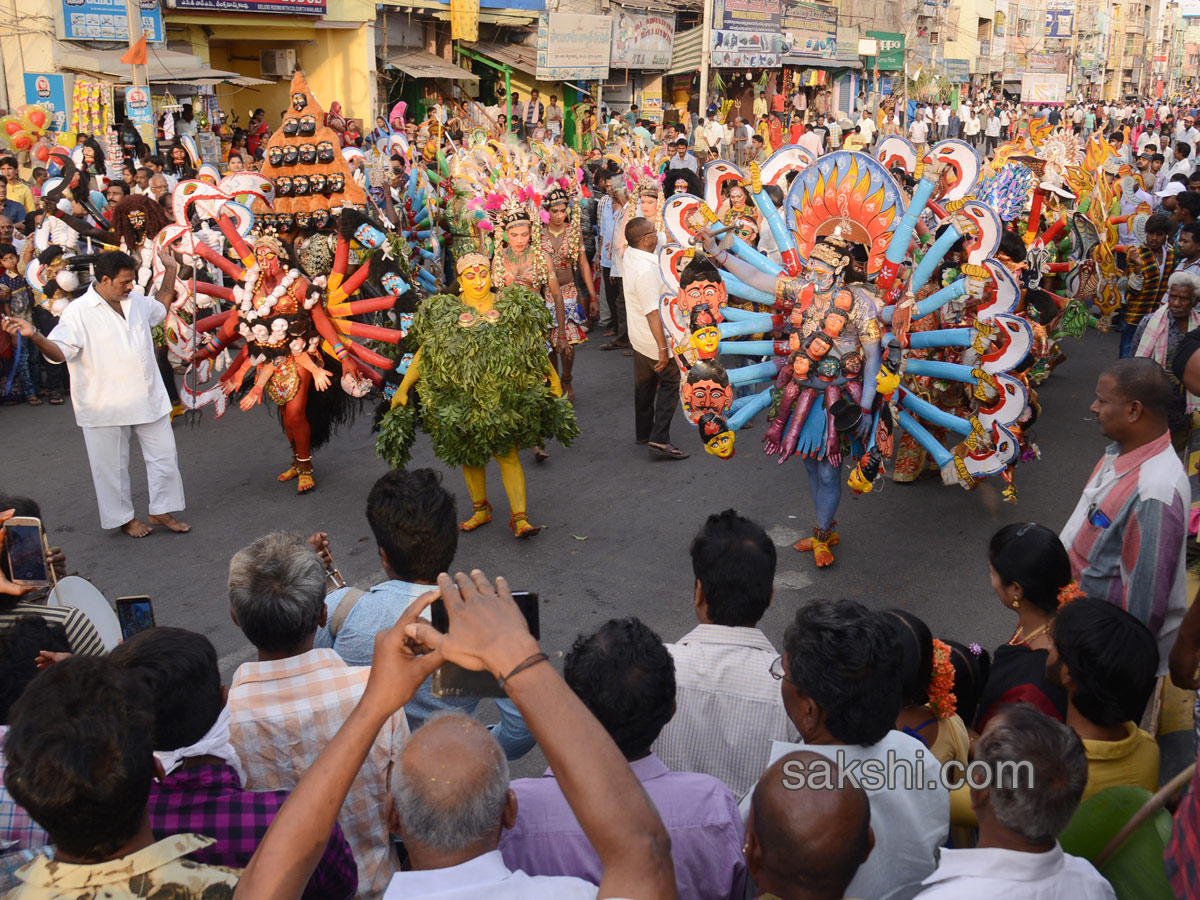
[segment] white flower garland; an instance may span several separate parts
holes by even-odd
[[[253,265],[246,273],[244,282],[248,286],[242,289],[235,288],[234,297],[247,321],[268,317],[275,306],[289,291],[292,285],[301,275],[299,269],[294,268],[289,270],[279,284],[259,303],[255,302],[253,289],[250,285],[257,285],[259,268]]]

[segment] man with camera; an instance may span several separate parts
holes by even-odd
[[[67,363],[72,385],[71,397],[77,421],[83,431],[103,528],[121,528],[129,537],[140,538],[150,533],[154,524],[176,532],[189,532],[189,526],[173,517],[172,511],[184,509],[184,493],[169,416],[171,405],[156,362],[151,329],[163,322],[174,295],[177,264],[173,254],[160,253],[164,269],[161,286],[151,299],[132,287],[139,264],[124,252],[112,251],[96,255],[92,263],[95,280],[83,295],[69,304],[49,336],[41,336],[31,323],[6,316],[3,330],[32,342],[48,361]],[[128,470],[130,435],[136,433],[147,468],[150,499],[148,525],[135,518]]]

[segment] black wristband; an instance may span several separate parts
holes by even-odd
[[[497,678],[499,686],[503,689],[508,681],[521,672],[541,662],[548,661],[548,656],[542,652],[538,652],[525,659],[510,671],[506,676]]]

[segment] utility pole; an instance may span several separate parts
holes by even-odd
[[[126,7],[129,33],[128,42],[131,49],[141,41],[144,35],[140,12],[140,6],[138,0],[126,0]],[[133,65],[132,85],[145,89],[147,100],[149,96],[148,75],[148,69],[145,63]],[[152,121],[137,121],[136,126],[143,141],[153,148],[155,139],[154,125]]]
[[[702,0],[702,39],[700,69],[699,102],[699,116],[705,116],[708,105],[709,72],[712,42],[712,7],[715,0]]]

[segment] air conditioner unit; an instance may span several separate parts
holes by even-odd
[[[260,71],[262,76],[283,78],[292,76],[296,69],[296,52],[293,48],[280,50],[272,49],[270,50],[260,50]]]

